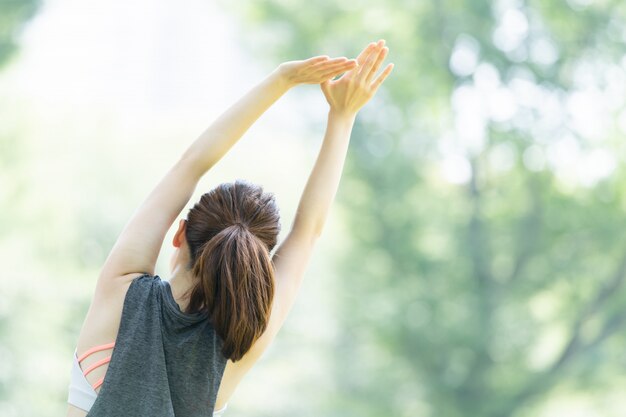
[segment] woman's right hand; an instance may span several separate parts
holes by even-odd
[[[380,86],[393,69],[394,64],[388,64],[382,72],[374,80],[374,77],[388,53],[388,49],[385,45],[385,41],[381,40],[376,43],[371,43],[361,52],[357,58],[357,62],[358,66],[345,73],[337,80],[329,80],[325,81],[320,84],[322,90],[329,104],[332,111],[340,113],[354,114],[373,97]]]

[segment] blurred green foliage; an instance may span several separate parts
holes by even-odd
[[[242,37],[258,57],[272,63],[323,54],[354,57],[370,40],[386,39],[395,68],[376,98],[359,114],[338,199],[352,240],[341,261],[342,290],[337,294],[342,331],[335,350],[336,394],[316,415],[351,417],[391,416],[485,417],[534,416],[555,392],[598,394],[617,383],[624,383],[626,240],[624,236],[625,183],[623,134],[614,118],[624,107],[624,42],[626,38],[626,4],[618,1],[504,1],[464,0],[442,1],[389,0],[384,2],[276,1],[222,3],[242,20]],[[606,104],[610,117],[601,131],[577,117]],[[441,180],[441,165],[458,177],[452,184]],[[560,163],[574,152],[578,158],[565,167]],[[490,110],[483,107],[488,94],[495,94]],[[599,166],[611,175],[592,176]],[[601,157],[596,164],[584,165],[594,155]]]
[[[345,2],[284,0],[256,2],[222,2],[241,22],[241,33],[253,54],[271,64],[321,54],[355,56],[366,43],[383,37],[391,48],[388,60],[397,66],[375,99],[359,114],[338,199],[351,239],[341,258],[337,302],[341,331],[332,349],[336,387],[334,398],[297,384],[299,415],[350,416],[526,417],[538,415],[554,397],[598,396],[625,385],[625,310],[626,241],[622,236],[626,203],[624,161],[624,42],[626,38],[626,7],[622,2],[602,0],[534,1],[427,1]],[[39,353],[54,346],[73,346],[88,305],[92,282],[83,278],[97,270],[132,207],[142,198],[109,163],[120,156],[107,140],[82,142],[82,133],[76,132],[74,164],[88,148],[102,157],[100,165],[74,166],[63,175],[46,176],[68,151],[51,145],[35,153],[19,130],[30,124],[27,116],[24,120],[4,120],[0,127],[0,231],[5,278],[0,301],[0,415],[16,415],[24,409],[46,410],[53,402],[65,411],[67,362],[52,363]],[[6,65],[14,55],[21,30],[40,2],[0,0],[0,65]],[[42,359],[32,368],[64,376],[50,389],[49,378],[22,365],[36,357]],[[607,417],[624,414],[617,404],[599,404]],[[33,389],[50,396],[30,403],[21,396]],[[65,287],[67,294],[51,298],[45,288]],[[40,287],[34,276],[62,280]],[[608,116],[600,123],[584,116],[598,112]],[[87,165],[97,158],[86,155]],[[12,104],[0,99],[3,109]],[[107,131],[102,138],[118,136]]]
[[[17,47],[17,40],[26,22],[33,17],[40,5],[40,0],[0,0],[0,69],[7,64],[16,51]],[[18,160],[17,156],[19,152],[19,143],[11,143],[7,135],[0,134],[0,165],[7,168],[9,164],[15,165]]]
[[[0,202],[0,236],[7,236],[13,225],[10,221],[18,211],[11,202],[16,200],[20,192],[22,181],[18,168],[22,159],[23,150],[21,141],[16,141],[9,123],[5,120],[0,131],[0,183],[2,187]],[[17,40],[24,26],[34,15],[40,6],[40,0],[0,0],[0,69],[9,63],[17,49],[18,44]],[[0,379],[0,399],[10,397],[11,385],[12,381],[6,377],[6,370],[10,369],[6,361],[8,357],[6,347],[3,342],[1,347],[0,361],[5,361],[2,367],[5,371]],[[0,340],[5,340],[10,333],[11,319],[6,308],[7,301],[2,299],[7,295],[4,290],[0,295],[0,302],[5,308],[0,311]]]
[[[13,55],[17,48],[18,41],[17,40],[24,26],[35,14],[40,6],[40,0],[0,0],[0,66],[5,65]]]

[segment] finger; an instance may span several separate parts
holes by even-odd
[[[320,56],[316,56],[308,59],[304,61],[305,63],[310,64],[314,64],[322,62],[327,61],[330,57],[326,55],[322,55]]]
[[[338,65],[319,71],[312,73],[311,76],[321,80],[322,79],[326,79],[332,77],[334,77],[339,74],[345,73],[352,70],[356,67],[356,62],[349,62]]]
[[[352,69],[356,67],[356,63],[351,66],[345,67],[339,67],[331,71],[324,72],[319,75],[320,80],[321,79],[330,79],[336,77],[337,75],[344,74],[348,72]]]
[[[315,72],[323,72],[321,73],[336,71],[337,69],[346,68],[352,68],[356,67],[356,60],[352,59],[353,60],[348,60],[343,62],[339,62],[334,64],[318,68]]]
[[[368,84],[370,83],[380,67],[382,63],[386,57],[389,49],[387,47],[383,47],[381,51],[379,53],[371,69],[365,78],[365,82]]]
[[[378,88],[384,81],[386,79],[393,69],[394,65],[393,63],[389,63],[385,68],[381,74],[374,80],[371,86],[372,90],[375,92]]]
[[[364,64],[367,57],[371,51],[377,44],[376,42],[371,42],[362,50],[356,59],[359,65],[363,65]]]
[[[358,74],[356,75],[359,79],[364,80],[371,70],[382,48],[379,43],[368,55],[363,65],[361,65]]]
[[[330,80],[326,80],[319,84],[324,94],[327,96],[329,95],[329,89],[331,81]]]
[[[348,61],[348,58],[344,57],[338,57],[340,58],[327,59],[329,60],[318,62],[311,66],[312,69],[317,70],[330,66]]]
[[[383,46],[385,42],[385,40],[381,39],[380,41],[374,42],[369,43],[359,55],[357,58],[357,61],[359,65],[363,65],[365,62],[369,54],[378,46]]]

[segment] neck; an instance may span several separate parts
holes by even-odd
[[[187,291],[196,283],[191,270],[187,270],[183,265],[177,265],[172,271],[169,281],[172,291],[173,296],[180,308],[184,311],[189,301],[184,296]]]

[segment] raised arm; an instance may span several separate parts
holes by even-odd
[[[378,77],[373,78],[387,55],[388,49],[382,40],[371,44],[358,56],[359,67],[344,74],[339,80],[321,82],[321,87],[330,106],[325,136],[318,156],[301,197],[292,229],[305,234],[316,236],[320,235],[337,192],[346,156],[352,129],[357,113],[361,107],[373,97],[379,87],[392,70],[394,64],[389,64]]]
[[[119,277],[143,273],[154,274],[155,266],[165,235],[192,195],[199,180],[214,164],[220,160],[258,118],[279,98],[291,87],[305,83],[319,83],[335,76],[356,65],[355,61],[344,58],[331,59],[327,56],[319,56],[304,60],[287,62],[280,65],[269,75],[229,108],[217,119],[195,140],[174,165],[164,176],[132,216],[115,243],[100,273],[99,282],[107,282]]]
[[[275,301],[269,323],[266,330],[235,368],[240,379],[261,356],[279,331],[293,305],[316,242],[320,235],[337,191],[349,143],[351,131],[358,111],[374,94],[393,68],[393,64],[389,64],[378,77],[374,78],[388,51],[383,41],[371,44],[360,53],[357,59],[359,65],[336,80],[322,82],[321,87],[330,106],[327,129],[317,158],[301,196],[294,221],[288,234],[278,247],[272,259],[275,267],[276,286]]]
[[[375,79],[376,74],[388,52],[383,39],[376,43],[370,43],[357,57],[358,66],[347,72],[337,80],[321,82],[321,88],[330,106],[326,131],[318,156],[304,188],[290,232],[276,252],[274,258],[277,281],[277,291],[281,310],[279,322],[285,319],[294,302],[302,281],[305,269],[311,256],[315,242],[321,234],[331,206],[337,192],[347,152],[353,125],[358,111],[373,97],[380,86],[393,69],[393,64],[388,65]]]

